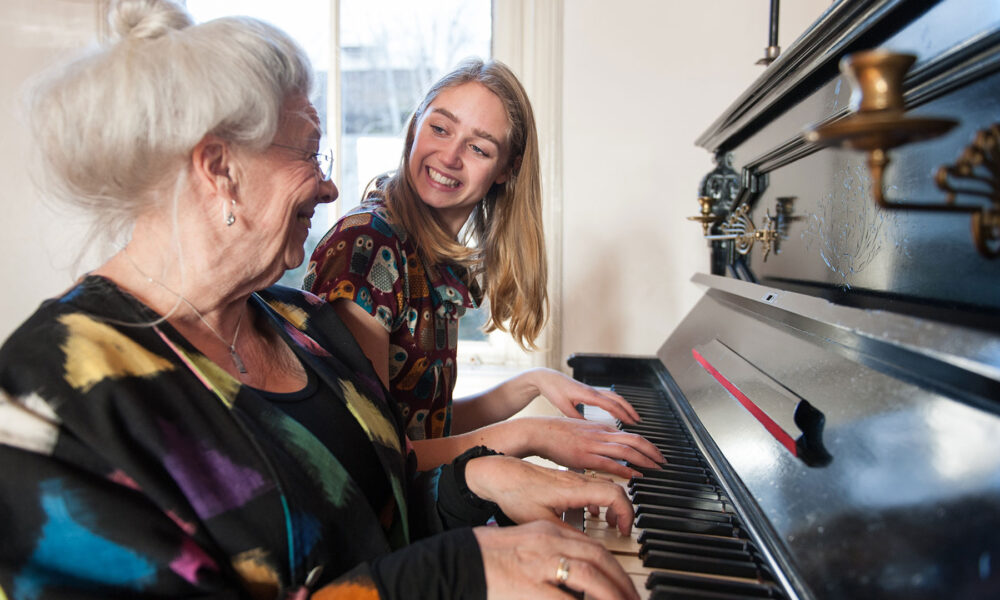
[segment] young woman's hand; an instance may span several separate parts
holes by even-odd
[[[619,564],[606,549],[580,532],[548,522],[538,521],[513,527],[478,527],[473,530],[479,544],[483,559],[488,600],[498,600],[530,598],[544,600],[569,598],[568,594],[558,587],[562,585],[596,600],[638,600],[639,596],[632,582]]]
[[[623,422],[633,424],[640,420],[638,413],[621,395],[608,390],[600,390],[575,380],[560,372],[545,368],[539,368],[526,372],[540,395],[545,397],[550,403],[565,415],[572,418],[583,418],[576,408],[577,404],[582,404],[599,407]]]
[[[558,417],[526,417],[509,420],[502,425],[510,439],[521,440],[519,456],[540,456],[563,466],[574,469],[588,469],[629,478],[640,474],[621,462],[627,461],[639,467],[655,468],[664,463],[665,459],[657,448],[648,440],[638,435],[620,431],[608,425],[581,420]]]

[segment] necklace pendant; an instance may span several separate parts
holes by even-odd
[[[247,374],[248,372],[244,363],[241,358],[233,347],[230,347],[230,354],[234,364],[238,370],[242,374]]]

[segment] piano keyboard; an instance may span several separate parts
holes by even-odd
[[[642,435],[655,444],[668,461],[662,470],[633,467],[645,476],[631,480],[600,474],[617,482],[625,488],[635,507],[636,519],[631,536],[627,537],[608,527],[602,515],[576,516],[588,537],[600,539],[632,578],[643,599],[655,600],[730,600],[756,598],[787,598],[759,551],[749,537],[727,494],[662,392],[652,387],[614,386],[614,390],[631,402],[643,420],[635,426],[620,423],[600,408],[584,406],[584,415],[587,419],[611,424],[622,430]]]

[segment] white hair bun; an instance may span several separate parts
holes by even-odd
[[[172,0],[117,0],[109,10],[109,22],[113,36],[120,39],[151,39],[161,37],[170,31],[183,29],[193,24],[193,20],[182,4]]]

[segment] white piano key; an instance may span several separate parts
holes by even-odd
[[[617,419],[602,408],[588,405],[583,405],[583,417],[588,420],[613,426],[617,426]]]

